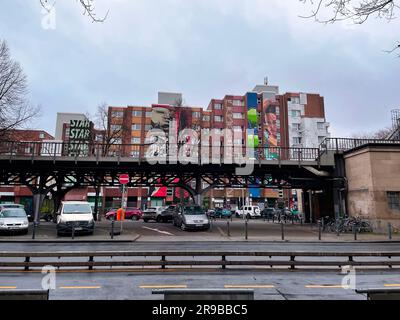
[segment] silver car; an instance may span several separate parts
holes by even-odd
[[[0,231],[19,231],[27,235],[29,226],[28,217],[22,205],[0,205]]]
[[[183,231],[188,230],[208,230],[210,227],[210,221],[204,209],[197,205],[189,205],[187,206],[182,206],[178,208],[174,214],[173,218],[173,222],[174,226],[180,227]]]

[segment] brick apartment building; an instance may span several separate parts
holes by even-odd
[[[109,132],[120,132],[115,144],[132,145],[123,147],[131,149],[123,152],[133,157],[143,156],[143,151],[136,145],[145,143],[146,135],[153,128],[161,129],[168,133],[169,127],[168,121],[175,120],[179,130],[189,128],[198,131],[202,129],[225,129],[240,130],[243,138],[233,142],[242,145],[249,144],[264,147],[267,153],[262,156],[272,159],[276,156],[273,151],[273,147],[318,147],[322,140],[329,136],[328,129],[329,125],[325,120],[324,99],[319,94],[293,93],[279,94],[279,87],[266,84],[257,86],[250,92],[243,95],[227,95],[222,99],[212,99],[207,108],[181,106],[182,95],[175,93],[159,93],[158,103],[149,107],[143,106],[109,107]],[[279,202],[286,206],[295,205],[297,200],[297,192],[286,190],[261,189],[255,186],[245,191],[228,188],[210,190],[205,196],[204,205],[211,207],[228,205],[235,208],[241,204],[243,194],[247,199],[245,201],[262,206],[273,205]],[[140,187],[129,190],[128,202],[136,206],[149,205],[163,205],[177,201],[181,192],[178,188],[144,188]],[[106,206],[119,200],[106,195]]]

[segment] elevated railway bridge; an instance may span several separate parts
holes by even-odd
[[[119,186],[119,174],[129,174],[130,180],[128,187],[148,187],[157,186],[180,187],[188,191],[195,202],[201,203],[203,194],[212,188],[247,188],[252,187],[280,189],[303,189],[309,196],[305,209],[306,220],[312,221],[312,192],[317,192],[325,215],[331,215],[335,211],[344,211],[341,204],[346,187],[344,162],[342,155],[344,151],[369,143],[396,143],[389,141],[328,138],[317,148],[248,148],[230,149],[225,146],[210,147],[192,151],[188,156],[180,146],[166,146],[165,151],[148,144],[108,145],[99,143],[81,144],[66,142],[0,142],[0,185],[15,186],[20,185],[27,186],[34,195],[35,218],[38,218],[39,206],[44,197],[51,193],[55,202],[59,202],[72,189],[82,187],[93,187],[98,195],[101,186]]]

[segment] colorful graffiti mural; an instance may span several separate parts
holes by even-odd
[[[273,101],[265,97],[264,96],[263,103],[263,108],[265,116],[264,123],[265,130],[264,133],[264,142],[265,158],[268,160],[273,160],[278,158],[277,150],[276,147],[278,147],[278,131],[277,122],[278,118],[277,111],[277,107]]]

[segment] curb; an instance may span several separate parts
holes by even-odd
[[[32,243],[30,244],[39,243],[69,243],[67,244],[76,243],[89,243],[87,244],[94,243],[129,243],[136,242],[137,239],[141,237],[138,235],[133,238],[134,239],[124,240],[112,239],[104,240],[71,240],[73,239],[67,240],[56,240],[58,239],[50,240],[41,239],[35,240],[0,240],[0,243]]]

